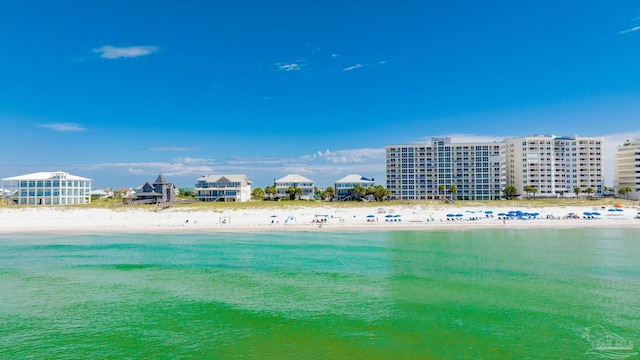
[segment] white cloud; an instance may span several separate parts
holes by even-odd
[[[37,126],[47,129],[48,129],[59,132],[79,132],[84,131],[87,129],[80,125],[73,123],[50,123],[46,124],[41,124]]]
[[[385,163],[385,148],[364,148],[362,149],[355,149],[331,151],[329,150],[324,151],[319,151],[313,154],[308,155],[304,155],[299,158],[303,161],[308,161],[321,160],[328,163],[335,164],[354,164],[361,163],[380,162]]]
[[[630,28],[619,32],[619,34],[625,34],[633,32],[640,30],[640,26],[637,26]]]
[[[111,59],[126,58],[130,58],[148,55],[158,51],[158,48],[154,46],[139,46],[123,47],[104,46],[92,50],[92,52],[100,54],[101,58]]]
[[[378,179],[380,184],[384,184],[385,164],[385,148],[363,148],[365,149],[326,150],[307,155],[284,157],[272,157],[268,156],[252,157],[238,157],[219,159],[180,157],[167,161],[106,163],[89,166],[84,168],[100,173],[121,174],[125,177],[135,176],[140,179],[153,178],[161,173],[167,177],[169,181],[176,181],[186,184],[193,184],[197,178],[204,174],[245,174],[253,181],[255,187],[262,187],[272,183],[274,179],[293,173],[298,173],[308,177],[315,181],[318,187],[333,186],[333,182],[349,174],[357,174]]]
[[[359,64],[355,64],[357,65],[350,66],[343,69],[343,71],[350,71],[367,66],[368,65]]]
[[[291,63],[293,64],[288,64],[278,65],[277,68],[281,71],[287,72],[292,71],[297,71],[301,69],[301,65],[296,63]]]
[[[94,170],[107,170],[114,173],[123,172],[135,175],[143,175],[149,177],[156,176],[160,173],[167,176],[190,176],[197,177],[203,174],[214,173],[214,167],[212,163],[204,161],[187,158],[179,158],[165,162],[131,162],[109,163],[104,163],[91,166]]]

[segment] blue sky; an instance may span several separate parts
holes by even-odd
[[[344,1],[28,1],[0,1],[0,129],[1,137],[0,178],[40,171],[64,171],[94,179],[94,187],[136,187],[161,173],[180,187],[191,187],[201,174],[244,173],[260,188],[289,173],[301,173],[323,187],[350,173],[373,177],[384,185],[384,145],[424,142],[435,136],[451,136],[453,141],[494,139],[535,134],[604,136],[606,143],[605,169],[611,170],[613,149],[624,140],[640,134],[640,1],[378,1],[366,2]],[[612,175],[608,170],[604,182],[612,186]]]

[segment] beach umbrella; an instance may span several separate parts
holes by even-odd
[[[622,212],[625,210],[621,208],[615,208],[614,210],[617,212]]]
[[[446,217],[453,217],[456,215],[452,214],[447,214]]]
[[[384,218],[391,218],[394,216],[390,214],[388,214],[384,216],[386,217]]]
[[[367,218],[373,218],[376,216],[374,215],[367,215]]]
[[[401,215],[399,214],[394,215],[395,218],[401,217]]]
[[[279,217],[277,215],[273,215],[269,216],[272,218]]]
[[[617,210],[613,208],[611,208],[607,210],[609,211],[607,212],[614,212]]]
[[[506,213],[498,213],[498,216],[506,216]]]
[[[590,212],[583,212],[583,215],[588,216],[594,215]]]
[[[457,214],[454,216],[458,217],[462,217],[465,215],[461,214]]]
[[[486,214],[493,214],[493,211],[487,211],[483,212]]]
[[[595,216],[599,216],[602,214],[598,212],[592,212],[591,214]]]

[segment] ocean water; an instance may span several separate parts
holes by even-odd
[[[459,231],[323,232],[109,235],[0,235],[0,358],[5,359],[371,359],[585,359],[600,356],[591,349],[596,330],[634,343],[631,355],[640,345],[640,235],[637,229],[544,229],[528,230],[498,229]],[[591,337],[582,337],[591,326]]]

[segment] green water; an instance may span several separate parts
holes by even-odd
[[[200,359],[344,359],[586,359],[590,344],[581,336],[586,327],[598,325],[640,345],[640,233],[635,229],[496,230],[410,232],[223,234],[68,236],[0,235],[0,359]]]

